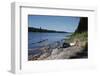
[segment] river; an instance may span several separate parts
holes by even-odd
[[[68,33],[46,33],[32,32],[28,32],[28,49],[29,49],[39,48],[45,46],[49,44],[51,44],[55,42],[63,40],[64,38],[68,38],[69,36],[70,35],[72,34]],[[33,51],[35,52],[31,52],[34,53],[39,52],[37,51]]]

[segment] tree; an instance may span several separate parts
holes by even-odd
[[[79,24],[75,32],[77,33],[86,32],[88,31],[88,18],[86,17],[81,17],[80,20]]]

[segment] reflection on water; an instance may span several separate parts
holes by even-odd
[[[35,48],[37,48],[48,45],[48,44],[52,44],[54,42],[59,41],[63,39],[67,36],[71,34],[67,33],[38,33],[28,32],[28,49]]]

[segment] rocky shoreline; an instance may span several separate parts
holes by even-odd
[[[80,17],[80,20],[78,26],[74,32],[70,37],[70,38],[67,39],[66,37],[65,40],[58,41],[53,43],[53,44],[48,45],[41,48],[32,49],[28,49],[28,59],[29,61],[34,60],[47,60],[62,59],[77,59],[82,58],[80,59],[84,58],[88,58],[88,17]],[[39,44],[41,42],[40,40]],[[43,41],[45,41],[44,39]]]
[[[56,43],[50,44],[53,46],[48,45],[50,46],[46,46],[38,49],[34,49],[36,50],[39,50],[39,53],[33,55],[29,55],[28,58],[29,61],[34,60],[48,60],[61,59],[67,59],[80,58],[87,58],[87,52],[86,50],[84,54],[84,48],[80,46],[76,46],[75,44],[75,46],[63,47],[62,48],[63,43],[59,42],[54,42]],[[29,50],[33,51],[35,50],[33,49],[29,49]]]

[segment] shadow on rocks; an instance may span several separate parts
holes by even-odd
[[[87,42],[83,50],[81,51],[83,52],[77,53],[76,54],[75,56],[72,56],[68,59],[77,59],[84,58],[88,58],[88,44]]]

